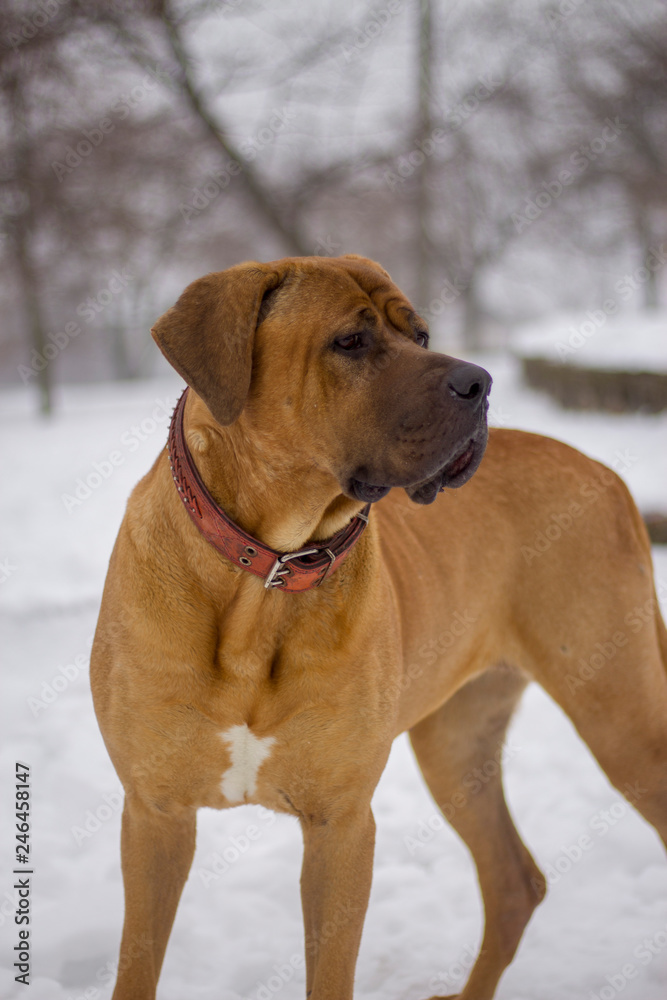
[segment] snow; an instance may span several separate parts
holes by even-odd
[[[667,372],[667,313],[638,311],[617,313],[618,305],[615,300],[607,300],[601,308],[591,309],[582,314],[559,315],[524,327],[514,336],[512,347],[519,356],[545,359],[551,361],[598,369]]]
[[[0,629],[5,666],[3,734],[0,767],[0,802],[10,804],[16,759],[31,767],[34,854],[31,993],[14,981],[13,832],[4,806],[0,844],[0,997],[10,1000],[28,995],[42,1000],[108,1000],[121,929],[122,887],[119,862],[120,788],[96,725],[88,684],[87,660],[108,558],[129,491],[165,443],[168,415],[181,387],[175,378],[121,385],[69,386],[61,391],[55,418],[48,423],[33,415],[29,401],[17,389],[0,393],[1,443],[5,464],[0,551]],[[508,799],[519,830],[542,868],[555,873],[546,902],[539,908],[498,991],[498,1000],[561,1000],[565,997],[662,1000],[667,976],[667,864],[656,832],[618,797],[563,714],[536,686],[530,688],[511,728],[506,766]],[[291,1000],[304,997],[299,879],[301,840],[297,822],[257,807],[243,806],[223,812],[200,811],[197,852],[172,933],[159,989],[160,1000],[260,1000],[272,995]],[[405,739],[397,740],[373,802],[378,829],[374,883],[358,965],[356,995],[364,1000],[415,1000],[458,989],[481,937],[481,909],[472,862],[454,833],[440,822]],[[517,363],[505,356],[479,358],[494,374],[491,422],[548,432],[617,467],[644,509],[663,507],[667,489],[667,416],[571,414],[518,384]],[[654,548],[657,576],[667,582],[667,551]],[[86,498],[76,502],[77,480],[90,481]],[[586,832],[592,845],[577,856],[577,844]]]

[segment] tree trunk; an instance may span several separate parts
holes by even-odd
[[[473,275],[462,295],[463,305],[463,341],[466,348],[470,350],[478,350],[483,346],[482,327],[482,313],[478,297],[477,278]]]
[[[298,255],[307,256],[310,252],[302,235],[279,209],[272,191],[266,186],[249,162],[243,162],[243,157],[229,140],[223,128],[195,85],[190,69],[191,61],[184,47],[180,32],[167,0],[160,0],[158,7],[175,58],[180,68],[182,90],[192,109],[212,139],[219,147],[227,159],[242,164],[241,178],[257,209],[272,229],[280,236],[289,252]]]
[[[25,311],[27,340],[35,355],[30,358],[30,368],[36,372],[36,384],[38,388],[40,413],[48,416],[52,411],[52,388],[51,359],[45,356],[45,347],[50,346],[51,352],[58,350],[55,344],[47,344],[40,300],[39,280],[33,257],[31,241],[32,234],[35,230],[35,209],[33,197],[33,140],[29,133],[28,117],[19,83],[15,81],[10,93],[10,103],[13,119],[12,125],[16,141],[15,151],[16,163],[16,175],[23,196],[24,210],[16,217],[13,227],[13,234],[18,275],[23,305]]]
[[[432,42],[432,13],[431,0],[420,0],[418,9],[419,13],[418,102],[418,124],[415,139],[415,157],[422,156],[422,161],[416,172],[415,217],[416,270],[415,283],[415,296],[418,310],[427,311],[431,296],[430,268],[431,260],[431,249],[428,234],[429,202],[428,180],[430,175],[429,161],[431,145],[428,141],[432,131],[431,104],[433,51]]]
[[[40,412],[47,417],[52,411],[52,388],[51,359],[46,358],[44,352],[46,341],[39,297],[38,282],[32,260],[29,244],[29,233],[23,229],[23,220],[21,220],[15,237],[16,257],[24,309],[26,317],[27,342],[35,349],[36,356],[31,359],[31,366],[36,372],[36,383],[38,388]],[[42,358],[43,364],[37,365],[38,358]]]
[[[637,216],[636,226],[641,252],[641,263],[648,273],[643,290],[643,305],[645,309],[654,310],[658,308],[658,288],[657,271],[648,267],[646,263],[650,258],[651,251],[654,245],[649,206],[640,206]]]

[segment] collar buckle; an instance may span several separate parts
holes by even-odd
[[[368,524],[369,504],[353,518],[348,525],[337,532],[327,542],[311,543],[310,547],[290,553],[280,553],[248,535],[225,514],[208,491],[190,454],[185,438],[183,416],[188,390],[187,386],[175,407],[169,430],[167,449],[172,476],[178,493],[189,516],[202,536],[220,555],[240,568],[262,579],[265,589],[281,588],[286,592],[299,592],[320,586],[343,560]],[[290,566],[291,561],[308,556],[319,557],[298,566]]]
[[[284,585],[286,581],[285,577],[289,575],[291,571],[290,567],[284,564],[294,559],[319,552],[319,548],[309,548],[281,555],[275,561],[266,578],[264,585],[265,589],[275,588]]]

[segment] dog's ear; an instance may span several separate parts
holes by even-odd
[[[283,278],[282,272],[273,265],[248,262],[223,271],[206,275],[188,286],[175,304],[153,326],[151,334],[168,361],[204,401],[215,418],[221,425],[228,425],[235,421],[243,409],[250,388],[253,340],[264,295],[278,287]]]

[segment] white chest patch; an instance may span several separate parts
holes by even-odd
[[[270,753],[276,738],[270,737],[259,738],[252,733],[246,723],[233,726],[221,734],[222,740],[228,745],[232,761],[232,764],[223,775],[221,786],[222,793],[229,802],[239,803],[255,793],[257,776],[260,766]]]

